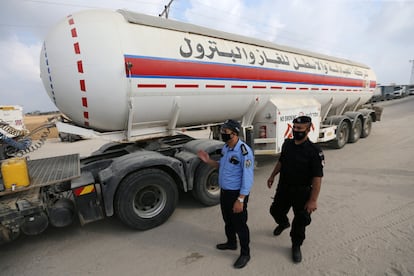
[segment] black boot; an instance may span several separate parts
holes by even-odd
[[[237,245],[235,242],[234,244],[232,243],[226,242],[228,243],[224,243],[218,244],[217,243],[216,248],[220,250],[235,250],[237,249]]]
[[[295,245],[293,246],[292,247],[292,259],[294,263],[300,263],[302,261],[302,257],[301,250],[299,245]]]
[[[250,259],[250,255],[240,255],[239,257],[234,264],[234,267],[239,269],[245,267],[243,266],[247,266],[246,265]]]
[[[286,224],[280,224],[274,229],[273,234],[275,236],[277,236],[281,234],[285,229],[290,227],[290,223]]]

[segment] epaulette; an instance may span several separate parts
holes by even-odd
[[[243,143],[241,146],[242,155],[247,155],[248,153],[248,151],[245,145]]]

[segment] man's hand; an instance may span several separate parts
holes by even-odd
[[[234,203],[233,208],[233,212],[236,213],[241,213],[243,210],[243,204],[245,204],[239,201],[237,199]]]
[[[206,152],[202,150],[199,150],[197,154],[198,156],[203,162],[208,163],[210,159],[209,154]]]
[[[269,177],[269,179],[267,181],[267,185],[269,189],[271,188],[274,182],[274,177]]]
[[[268,188],[270,189],[272,186],[273,185],[275,176],[280,172],[282,165],[280,161],[278,161],[275,166],[272,172],[270,177],[268,178],[267,183]]]
[[[317,210],[317,202],[312,200],[308,200],[310,201],[307,201],[305,205],[305,209],[309,214]]]

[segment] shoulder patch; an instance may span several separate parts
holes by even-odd
[[[252,161],[250,160],[246,160],[245,163],[245,168],[249,168],[252,164]]]
[[[243,155],[247,155],[248,153],[248,151],[245,145],[243,143],[241,146],[241,151]]]

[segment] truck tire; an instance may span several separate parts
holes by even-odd
[[[195,175],[194,184],[193,188],[192,193],[195,199],[196,199],[201,203],[207,206],[211,206],[216,205],[220,202],[220,190],[218,182],[218,169],[214,168],[203,162],[202,161],[196,170]],[[213,156],[212,159],[217,160],[219,156]]]
[[[362,130],[362,123],[361,119],[358,118],[357,117],[354,125],[350,132],[349,138],[349,142],[352,143],[354,143],[358,141],[361,136]]]
[[[350,129],[349,125],[347,121],[343,120],[339,125],[336,132],[336,139],[331,142],[330,145],[334,148],[338,149],[343,148],[348,141],[349,139]]]
[[[365,138],[369,136],[370,132],[371,132],[372,122],[371,116],[367,116],[367,117],[364,121],[361,133],[361,138]]]
[[[159,169],[146,169],[133,173],[128,176],[121,182],[115,197],[115,211],[120,220],[127,225],[132,228],[140,230],[145,230],[153,228],[160,225],[166,221],[175,210],[178,200],[178,189],[172,177],[165,172]]]

